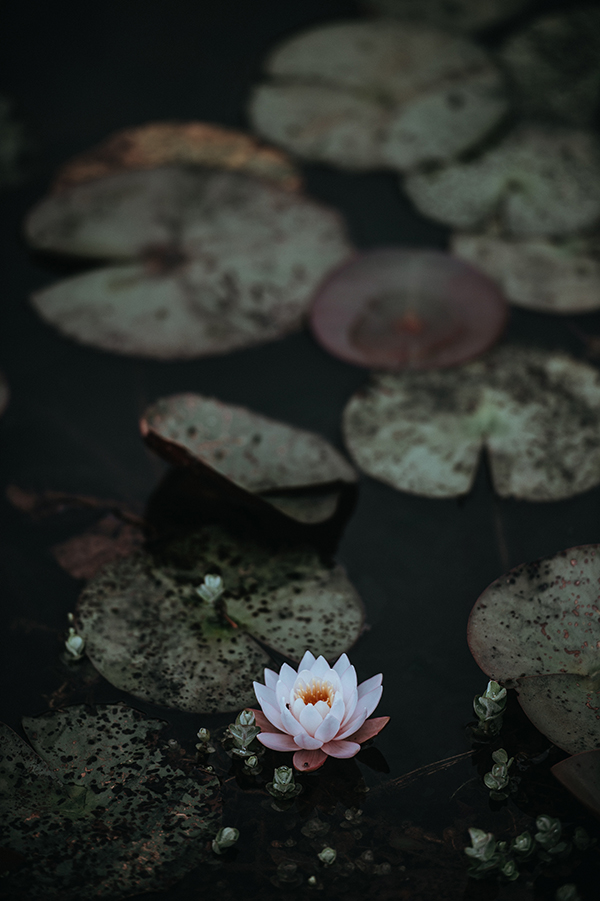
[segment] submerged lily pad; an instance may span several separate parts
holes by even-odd
[[[404,171],[421,163],[450,160],[483,138],[507,111],[503,78],[484,50],[467,39],[423,26],[384,19],[325,24],[290,39],[277,48],[266,64],[273,81],[257,87],[252,98],[250,112],[255,128],[264,136],[305,158],[353,169],[390,168]]]
[[[456,497],[471,490],[481,452],[487,450],[494,488],[500,496],[545,502],[569,497],[600,484],[600,376],[594,368],[564,355],[521,347],[501,347],[479,360],[451,370],[375,375],[371,385],[351,398],[344,412],[344,431],[347,447],[358,466],[368,474],[402,490],[430,497]]]
[[[111,351],[161,359],[188,358],[226,352],[277,338],[300,327],[314,288],[330,269],[351,252],[338,215],[308,200],[269,183],[237,172],[163,168],[112,175],[73,187],[41,202],[27,218],[27,236],[33,245],[42,250],[120,262],[66,279],[33,295],[33,304],[44,319],[75,340]]]
[[[288,190],[299,190],[301,183],[300,174],[289,158],[280,150],[263,145],[247,134],[212,124],[194,121],[185,123],[156,122],[116,132],[96,147],[73,158],[60,169],[53,188],[56,193],[78,184],[127,170],[151,169],[173,164],[208,167],[239,171],[273,181]]]
[[[369,251],[353,258],[328,277],[316,293],[311,315],[311,326],[317,340],[332,354],[357,365],[389,369],[415,368],[422,369],[455,365],[482,354],[499,336],[506,322],[507,304],[498,287],[484,275],[446,254],[435,251],[388,248]]]
[[[74,707],[23,720],[23,726],[34,750],[6,725],[0,723],[0,845],[23,857],[23,863],[14,873],[3,878],[3,897],[13,900],[59,898],[63,901],[121,898],[167,888],[208,856],[209,841],[219,829],[220,813],[216,779],[204,776],[182,756],[170,750],[161,733],[165,725],[123,705],[105,705],[92,712],[87,707]]]
[[[490,585],[477,601],[470,616],[467,633],[470,649],[480,667],[492,679],[517,688],[520,703],[536,727],[563,749],[575,753],[600,746],[600,545],[590,545],[568,549],[548,558],[519,566]]]
[[[169,547],[159,559],[143,552],[104,568],[82,593],[76,615],[78,631],[85,639],[87,653],[97,670],[114,685],[146,700],[192,712],[236,711],[253,701],[252,681],[261,678],[264,667],[270,665],[270,656],[257,641],[297,661],[307,649],[333,659],[353,645],[362,630],[363,608],[358,595],[340,567],[323,565],[314,550],[264,547],[250,540],[236,539],[218,527],[209,527]],[[197,591],[206,575],[220,575],[225,591],[215,602],[204,600]]]
[[[583,804],[600,817],[600,749],[595,749],[578,754],[556,764],[551,769],[554,776]]]
[[[519,113],[529,119],[553,120],[567,125],[588,126],[594,124],[600,99],[600,10],[591,6],[563,11],[556,11],[538,18],[510,37],[500,51],[500,56],[511,76],[512,85],[516,88]]]
[[[600,308],[600,236],[596,235],[569,239],[511,239],[492,234],[459,234],[453,236],[452,249],[459,256],[480,268],[500,284],[509,300],[516,305],[542,312],[562,314],[583,313]]]
[[[279,509],[285,505],[285,496],[280,496],[281,490],[330,486],[355,482],[357,477],[352,467],[327,441],[314,433],[292,427],[260,415],[241,407],[223,403],[215,399],[188,393],[161,399],[145,411],[140,424],[141,431],[147,443],[168,461],[177,465],[187,465],[202,475],[223,476],[243,491],[259,495]],[[325,501],[322,490],[316,497],[296,498],[294,519],[318,521],[331,515],[335,509],[338,492],[334,488],[332,501]],[[272,500],[269,492],[276,495]],[[292,500],[287,509],[292,509]]]
[[[526,237],[559,236],[587,229],[600,219],[600,150],[596,138],[583,131],[522,127],[509,135],[502,143],[471,161],[452,164],[435,170],[414,172],[407,176],[404,185],[407,193],[421,212],[434,219],[460,229],[475,230],[495,222],[503,233]]]
[[[363,0],[363,5],[375,12],[403,19],[429,22],[439,27],[462,32],[476,32],[506,20],[531,4],[531,0],[450,0],[377,0]]]

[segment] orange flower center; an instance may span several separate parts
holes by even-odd
[[[315,704],[320,701],[325,701],[331,708],[334,695],[334,690],[332,685],[319,679],[314,678],[307,684],[301,683],[295,691],[295,699],[301,698],[305,704]]]

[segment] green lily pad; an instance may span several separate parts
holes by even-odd
[[[93,712],[81,705],[22,721],[33,749],[4,724],[0,724],[0,845],[23,857],[23,865],[3,880],[3,897],[13,900],[58,897],[63,901],[121,897],[167,888],[206,857],[209,841],[219,829],[220,813],[216,779],[204,776],[178,752],[170,749],[160,733],[166,725],[123,705],[105,705]]]
[[[76,615],[78,631],[85,639],[87,654],[98,671],[114,685],[148,701],[196,713],[237,710],[253,702],[252,680],[261,679],[263,670],[272,661],[259,642],[297,661],[307,649],[333,659],[354,645],[363,627],[363,605],[340,566],[325,566],[312,549],[264,547],[251,540],[236,539],[218,527],[208,527],[181,541],[171,544],[159,558],[143,552],[104,568],[81,594]],[[197,592],[206,575],[220,575],[225,591],[216,602],[203,600]]]
[[[519,566],[490,585],[477,601],[470,616],[467,633],[470,649],[479,665],[490,678],[517,688],[521,705],[534,724],[556,744],[572,753],[590,749],[600,745],[600,581],[600,545],[589,545],[566,550],[548,558]]]
[[[500,57],[511,75],[511,82],[516,90],[518,111],[524,118],[556,121],[566,125],[586,127],[594,124],[600,97],[600,10],[591,6],[552,13],[535,19],[507,40],[500,52]]]
[[[583,804],[600,817],[600,749],[595,749],[578,754],[556,764],[551,769],[554,776]]]
[[[353,468],[326,440],[313,433],[292,427],[239,407],[195,394],[187,393],[161,399],[144,412],[140,425],[145,441],[170,463],[189,466],[203,475],[224,477],[245,492],[257,495],[296,520],[317,522],[332,515],[336,508],[339,490],[323,491],[324,487],[356,482],[357,477]],[[322,489],[304,496],[282,495],[282,491],[306,487]]]
[[[483,138],[508,110],[503,78],[484,50],[467,39],[420,25],[384,19],[380,20],[328,23],[291,38],[270,54],[266,69],[273,80],[257,88],[251,100],[250,115],[258,132],[302,157],[351,169],[391,168],[406,171],[421,163],[451,160]]]
[[[536,501],[549,501],[570,497],[600,483],[600,377],[594,368],[566,356],[529,348],[505,346],[466,366],[440,371],[395,373],[374,376],[370,386],[353,396],[345,408],[343,425],[347,447],[356,464],[368,474],[402,490],[430,497],[455,497],[470,491],[482,450],[487,450],[494,488],[500,496]]]
[[[405,190],[421,212],[434,219],[459,229],[478,230],[494,222],[504,234],[526,237],[566,235],[582,231],[594,225],[600,218],[600,149],[594,136],[582,131],[526,126],[514,131],[500,144],[471,161],[452,164],[432,170],[409,173],[404,184]]]
[[[85,344],[120,353],[164,359],[187,358],[216,354],[278,338],[300,327],[314,289],[324,275],[351,252],[338,215],[301,196],[266,181],[239,172],[169,167],[120,173],[73,186],[41,202],[31,213],[25,226],[29,241],[42,250],[108,260],[115,264],[66,279],[33,295],[33,304],[42,317],[66,335]]]
[[[500,284],[507,298],[515,305],[545,313],[568,314],[581,313],[600,309],[600,235],[566,239],[525,239],[507,238],[492,234],[478,234],[458,233],[452,237],[452,250],[459,256],[481,269]]]
[[[406,20],[427,22],[449,30],[464,32],[477,32],[508,19],[531,4],[531,0],[453,0],[449,2],[445,0],[363,0],[362,4],[374,12]]]

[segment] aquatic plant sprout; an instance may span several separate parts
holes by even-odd
[[[256,721],[262,730],[258,737],[259,741],[268,748],[279,751],[294,751],[293,765],[298,770],[308,772],[318,769],[328,757],[351,758],[357,754],[362,743],[378,734],[389,721],[389,717],[368,718],[377,706],[382,694],[382,675],[378,674],[358,685],[356,673],[346,654],[342,654],[332,668],[322,655],[316,659],[310,651],[306,651],[297,671],[284,662],[278,674],[265,668],[265,685],[254,681],[254,689],[263,713],[255,711]]]

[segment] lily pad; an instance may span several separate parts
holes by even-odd
[[[116,132],[96,147],[71,159],[60,170],[53,186],[56,193],[75,185],[124,171],[156,168],[173,164],[208,167],[239,171],[275,182],[284,189],[295,191],[301,187],[300,174],[289,158],[280,150],[263,145],[245,133],[203,122],[192,121],[183,123],[169,122],[156,122]]]
[[[552,120],[566,125],[586,127],[594,124],[600,99],[600,9],[591,6],[547,14],[537,18],[507,40],[500,52],[500,57],[511,75],[511,81],[516,89],[518,111],[527,119]]]
[[[216,354],[278,338],[300,327],[313,291],[323,276],[349,254],[350,248],[337,214],[265,181],[235,172],[195,169],[161,168],[113,175],[73,187],[43,201],[31,213],[26,224],[29,241],[38,249],[121,262],[64,280],[33,295],[33,304],[42,317],[68,337],[106,350],[161,359],[189,358]]]
[[[257,87],[251,100],[250,115],[257,131],[301,157],[353,169],[391,168],[404,171],[425,162],[437,162],[452,159],[482,139],[495,126],[507,110],[503,78],[484,50],[465,38],[422,26],[385,19],[381,20],[329,23],[289,39],[271,54],[266,68],[273,81]]]
[[[600,817],[600,749],[595,749],[578,754],[556,764],[551,769],[554,776],[583,804]]]
[[[487,451],[494,488],[500,496],[545,502],[569,497],[600,484],[600,376],[594,368],[564,355],[522,347],[504,346],[475,362],[445,371],[411,372],[374,376],[371,385],[350,399],[344,413],[344,431],[347,447],[358,466],[368,474],[402,490],[435,498],[455,497],[470,491],[482,450]]]
[[[82,593],[76,613],[78,632],[85,638],[87,654],[100,673],[114,685],[146,700],[195,713],[237,710],[253,702],[252,680],[261,679],[264,668],[272,663],[262,644],[297,661],[307,649],[334,659],[354,644],[363,627],[363,608],[358,595],[340,567],[324,565],[312,549],[264,547],[251,540],[238,539],[216,527],[209,527],[169,547],[160,559],[144,552],[104,568]],[[225,591],[216,602],[204,600],[198,592],[206,575],[220,575]]]
[[[574,130],[528,127],[515,130],[499,145],[471,161],[452,164],[429,171],[414,172],[405,177],[405,190],[421,212],[434,219],[459,229],[476,230],[495,222],[502,233],[524,237],[559,236],[581,231],[594,225],[600,218],[600,151],[597,141],[590,133]]]
[[[369,9],[381,14],[408,20],[425,21],[440,27],[462,32],[476,32],[506,20],[531,4],[531,0],[453,0],[449,2],[445,0],[363,0],[363,4]]]
[[[216,778],[206,777],[178,752],[171,751],[161,733],[165,725],[123,705],[105,705],[92,712],[86,707],[72,707],[22,721],[33,749],[4,724],[0,724],[0,845],[23,857],[23,865],[3,879],[3,897],[13,900],[58,897],[63,901],[123,897],[166,888],[207,857],[208,842],[219,829],[220,815]]]
[[[548,558],[519,566],[490,585],[477,601],[470,616],[467,633],[470,649],[479,665],[490,678],[517,689],[520,703],[534,724],[557,745],[573,754],[600,746],[600,559],[600,545],[589,545],[566,550]]]
[[[492,234],[478,234],[458,233],[452,237],[452,250],[460,257],[479,267],[499,283],[509,300],[516,305],[541,312],[564,314],[581,313],[600,309],[600,236],[596,235],[567,239],[511,239]]]
[[[456,365],[481,354],[498,338],[505,325],[507,310],[506,301],[495,284],[476,270],[441,252],[390,248],[369,251],[353,258],[328,277],[316,293],[311,315],[311,326],[317,340],[332,354],[357,365],[389,369],[416,368],[421,369]]]
[[[279,509],[287,507],[294,519],[313,522],[331,516],[337,504],[338,490],[292,498],[286,506],[286,496],[279,493],[288,489],[324,487],[356,482],[357,474],[343,457],[324,439],[314,433],[298,429],[257,414],[242,407],[226,404],[214,399],[188,393],[160,399],[144,413],[140,425],[145,441],[164,458],[173,464],[189,466],[204,477],[222,476],[243,491],[258,495]]]

